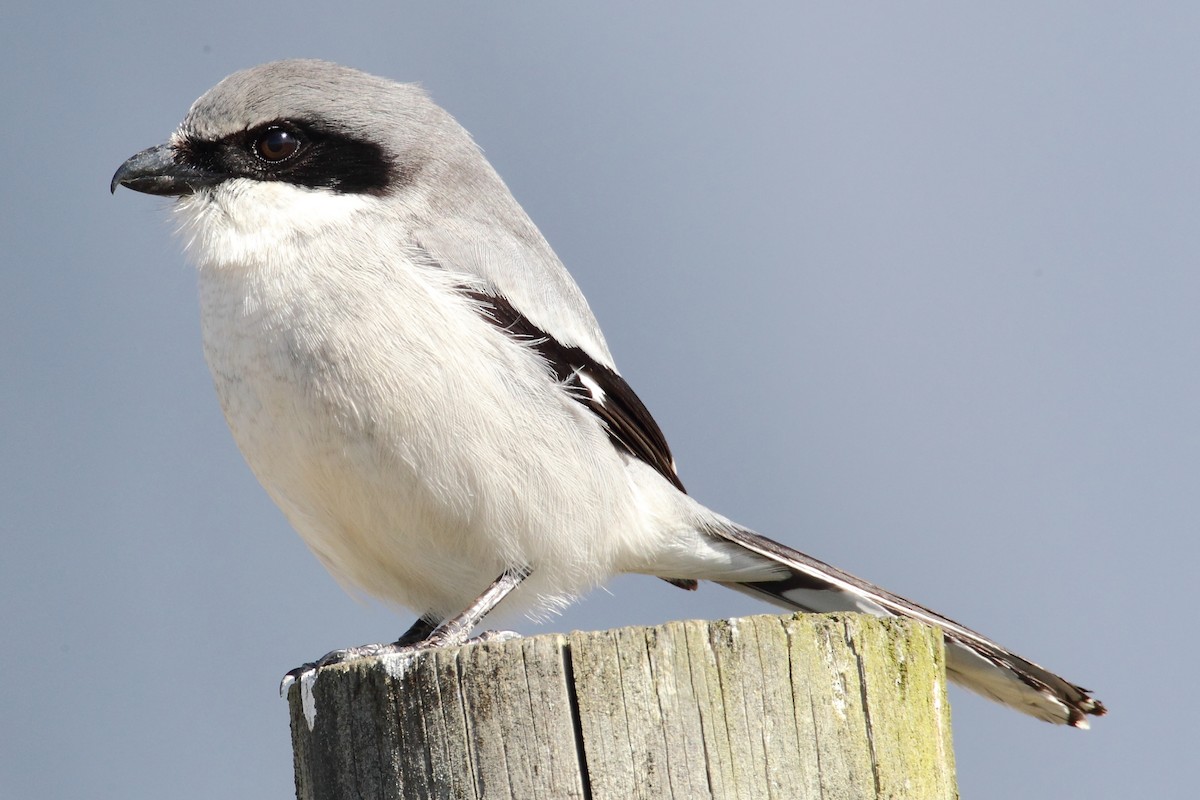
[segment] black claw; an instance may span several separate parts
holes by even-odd
[[[281,680],[279,690],[281,697],[286,697],[289,687],[294,683],[299,682],[303,675],[308,672],[316,670],[318,666],[316,662],[309,662],[287,672]]]

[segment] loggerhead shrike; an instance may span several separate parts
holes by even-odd
[[[251,469],[317,557],[340,580],[421,614],[399,642],[332,652],[316,665],[409,648],[461,643],[496,605],[535,610],[560,606],[619,573],[647,573],[689,590],[705,579],[763,598],[784,608],[910,617],[944,630],[949,677],[970,689],[1046,721],[1083,727],[1106,708],[1087,691],[935,612],[735,524],[688,496],[660,428],[620,374],[580,289],[464,129],[419,89],[320,60],[286,60],[234,73],[198,99],[168,143],[136,153],[117,170],[111,185],[175,198],[188,253],[198,269],[204,349],[226,419]]]

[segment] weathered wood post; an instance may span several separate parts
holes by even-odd
[[[914,623],[848,615],[757,616],[718,622],[688,621],[653,627],[541,636],[435,651],[402,661],[385,657],[322,670],[317,679],[292,686],[289,691],[297,792],[299,800],[340,800],[386,798],[592,798],[596,800],[728,798],[948,798],[957,798],[940,633]]]

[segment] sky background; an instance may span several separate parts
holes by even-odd
[[[319,56],[424,86],[469,129],[585,291],[624,374],[665,428],[690,491],[720,513],[939,610],[1095,691],[1112,712],[1087,732],[1051,727],[955,689],[951,695],[960,790],[965,798],[1187,796],[1194,792],[1197,537],[1200,532],[1200,156],[1200,11],[1190,3],[828,4],[591,3],[292,3],[266,6],[217,0],[186,5],[9,3],[0,14],[0,97],[4,126],[0,218],[0,798],[289,798],[293,790],[287,707],[275,692],[282,673],[335,647],[395,638],[411,617],[346,595],[310,555],[247,470],[223,422],[201,353],[195,285],[162,199],[107,189],[113,170],[133,152],[164,140],[196,97],[229,72],[278,57]],[[651,578],[621,578],[533,633],[768,612],[768,607],[710,584],[688,594]]]

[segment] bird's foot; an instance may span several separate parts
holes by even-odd
[[[280,685],[280,695],[284,696],[291,685],[307,677],[314,677],[316,672],[323,667],[369,658],[391,652],[396,652],[400,647],[411,648],[413,645],[399,645],[399,643],[389,643],[387,644],[371,644],[331,651],[315,661],[306,663],[289,671],[283,678]]]
[[[307,679],[315,679],[317,671],[325,667],[370,658],[387,657],[390,662],[407,662],[413,655],[433,649],[464,644],[499,642],[520,638],[520,634],[513,631],[487,631],[464,641],[450,631],[439,627],[422,640],[414,642],[406,636],[395,642],[365,645],[332,651],[313,662],[309,662],[291,670],[283,678],[280,685],[280,695],[285,697],[291,685]]]

